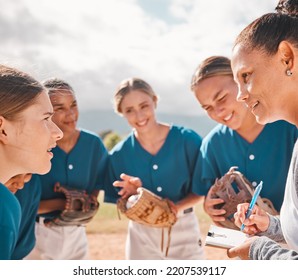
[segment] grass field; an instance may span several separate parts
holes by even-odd
[[[101,192],[99,196],[99,200],[100,206],[99,210],[95,217],[87,226],[86,231],[87,229],[87,233],[103,233],[107,234],[111,233],[121,233],[126,232],[127,228],[128,220],[126,217],[119,213],[121,219],[119,219],[118,212],[117,208],[115,204],[108,203],[104,203],[103,200],[103,193]]]

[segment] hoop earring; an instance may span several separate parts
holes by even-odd
[[[292,74],[292,71],[289,69],[286,70],[286,75],[288,76],[292,76],[293,72]]]

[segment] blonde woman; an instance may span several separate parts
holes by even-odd
[[[162,229],[149,227],[130,221],[126,246],[126,259],[203,259],[203,253],[200,232],[197,218],[194,212],[194,206],[202,198],[197,193],[198,187],[193,180],[194,167],[198,157],[201,143],[201,137],[193,131],[184,127],[159,122],[156,118],[157,96],[149,84],[140,78],[131,78],[121,82],[114,97],[116,111],[125,118],[133,130],[126,139],[116,145],[110,154],[109,175],[106,186],[107,190],[105,198],[106,201],[114,202],[120,196],[127,197],[129,192],[126,185],[130,183],[137,186],[141,185],[163,198],[169,198],[173,209],[177,214],[178,220],[171,230],[171,240],[168,255],[161,251],[161,243]],[[112,184],[117,187],[124,187],[118,194],[114,191]]]

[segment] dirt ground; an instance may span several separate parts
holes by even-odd
[[[90,258],[100,260],[125,260],[125,247],[126,233],[112,234],[97,233],[88,234],[89,245],[90,251]],[[221,249],[210,247],[205,247],[206,258],[210,260],[218,260],[229,259],[226,254],[226,249]],[[209,223],[202,223],[201,221],[200,225],[203,241],[207,231],[209,227]]]
[[[94,260],[125,260],[125,246],[127,225],[126,221],[122,221],[123,225],[119,227],[119,220],[117,215],[116,219],[115,217],[109,221],[104,221],[106,228],[99,232],[95,230],[102,226],[103,222],[101,222],[93,227],[93,229],[89,228],[87,232],[88,240],[89,240],[90,258]],[[205,238],[212,222],[207,214],[202,215],[202,206],[201,204],[197,206],[196,211],[198,215],[198,219],[203,245],[205,240]],[[209,260],[230,260],[227,256],[225,249],[204,246],[206,258]],[[112,228],[116,221],[118,222],[118,226],[113,229],[116,231],[110,232],[107,231]]]

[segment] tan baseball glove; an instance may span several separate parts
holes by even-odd
[[[65,208],[62,212],[52,219],[45,219],[43,223],[47,226],[72,226],[76,225],[78,226],[87,224],[94,217],[97,212],[99,208],[99,204],[97,200],[97,197],[92,194],[87,194],[85,190],[81,190],[71,189],[60,185],[58,182],[54,187],[54,191],[64,193],[66,201]]]
[[[137,188],[137,195],[131,197],[127,199],[120,198],[117,202],[117,206],[120,211],[126,215],[126,217],[135,222],[145,225],[153,227],[159,227],[161,228],[166,227],[170,227],[175,224],[177,219],[176,214],[172,212],[171,208],[167,199],[163,199],[150,191],[144,188]],[[134,201],[130,199],[134,197]]]
[[[254,188],[247,178],[243,174],[238,171],[236,171],[237,167],[231,167],[229,171],[225,175],[219,179],[216,179],[215,183],[210,190],[212,198],[222,198],[225,202],[221,204],[215,206],[215,208],[220,209],[226,210],[226,214],[223,215],[226,219],[223,223],[222,221],[218,222],[221,226],[234,229],[239,229],[234,223],[234,214],[237,210],[237,205],[241,203],[250,202],[254,191]],[[264,210],[270,214],[274,215],[278,215],[278,213],[269,199],[259,197],[256,204]]]
[[[153,227],[162,228],[161,237],[161,251],[163,251],[164,235],[164,228],[168,229],[168,240],[165,252],[165,256],[167,256],[169,251],[171,236],[171,229],[177,220],[177,216],[172,210],[170,206],[169,200],[163,199],[150,191],[144,188],[137,188],[137,195],[130,196],[128,199],[119,198],[117,202],[117,206],[120,211],[125,214],[127,218],[135,222],[148,226]]]

